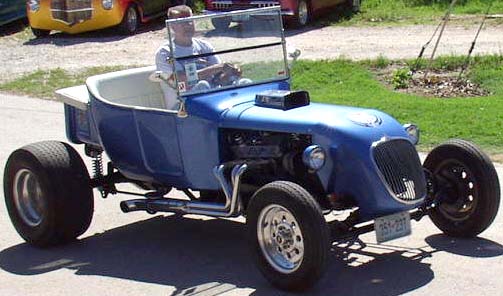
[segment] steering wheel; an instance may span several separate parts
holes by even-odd
[[[242,72],[240,68],[236,65],[234,65],[230,63],[224,63],[221,70],[215,73],[212,80],[211,81],[212,85],[219,86],[226,86],[231,85],[236,82],[238,81],[242,74]]]

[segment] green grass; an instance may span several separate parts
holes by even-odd
[[[338,23],[344,25],[352,25],[356,24],[363,25],[418,24],[433,23],[438,21],[443,17],[452,0],[361,0],[361,12],[352,16],[345,12],[339,11],[320,21],[323,24]],[[489,0],[458,0],[453,13],[455,15],[477,15],[484,14],[488,6]],[[490,14],[499,14],[503,13],[503,0],[494,0],[493,4],[490,10]]]
[[[114,66],[110,67],[96,67],[88,68],[82,71],[76,72],[70,72],[59,68],[52,70],[45,71],[41,70],[28,74],[22,76],[14,80],[0,85],[0,90],[9,92],[20,93],[31,96],[50,99],[54,97],[54,91],[58,89],[77,85],[85,83],[85,79],[90,76],[113,71],[121,70],[127,68],[122,66]]]
[[[323,61],[303,61],[296,64],[293,70],[293,89],[305,89],[310,92],[311,98],[315,101],[327,103],[365,107],[378,109],[390,114],[403,123],[410,122],[418,124],[422,131],[422,142],[421,147],[426,149],[449,138],[462,138],[474,141],[493,153],[503,153],[503,147],[503,69],[503,58],[500,56],[476,57],[477,64],[473,65],[469,74],[469,78],[480,83],[492,92],[491,96],[479,98],[456,98],[446,99],[428,98],[394,92],[376,80],[373,73],[369,69],[368,62],[354,62],[347,60]],[[451,64],[444,61],[451,61],[455,64],[458,58],[451,58],[438,59],[440,65]]]

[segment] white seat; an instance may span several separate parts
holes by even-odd
[[[135,107],[140,107],[162,109],[166,109],[164,95],[159,82],[153,82],[148,78],[155,70],[154,66],[148,67],[136,68],[93,76],[87,79],[86,83],[90,91],[96,98],[117,104]]]

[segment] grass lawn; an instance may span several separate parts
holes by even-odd
[[[360,13],[350,16],[347,12],[337,11],[319,21],[321,24],[356,25],[378,25],[409,24],[423,24],[439,21],[445,14],[452,0],[362,0]],[[454,19],[461,15],[480,15],[485,14],[490,1],[494,1],[488,14],[503,14],[503,0],[462,0],[458,0],[453,11]],[[497,19],[495,23],[503,23],[503,19]]]
[[[420,148],[425,150],[449,138],[461,138],[474,141],[493,155],[499,155],[498,160],[503,160],[503,113],[503,56],[487,56],[483,57],[475,57],[473,65],[469,69],[468,74],[471,80],[478,83],[491,92],[491,96],[475,98],[452,98],[448,99],[430,98],[396,92],[376,80],[375,69],[385,67],[391,62],[383,58],[377,60],[357,62],[347,60],[309,61],[298,61],[293,68],[293,89],[303,89],[309,91],[312,99],[318,102],[374,108],[389,113],[403,123],[413,122],[420,126],[422,135]],[[84,83],[86,77],[95,74],[122,69],[118,67],[98,67],[75,73],[70,73],[60,69],[49,71],[38,71],[0,85],[0,90],[25,94],[36,97],[52,98],[54,90],[65,87]],[[440,57],[432,64],[435,69],[456,69],[463,62],[463,57]]]
[[[376,80],[374,73],[368,69],[377,66],[383,66],[387,61],[354,62],[346,60],[324,61],[304,61],[295,65],[293,76],[293,88],[308,90],[315,101],[336,104],[358,106],[378,109],[390,114],[403,123],[412,122],[420,126],[422,133],[421,148],[427,149],[449,138],[461,138],[471,140],[482,146],[493,154],[503,154],[503,58],[500,56],[476,57],[476,63],[469,72],[469,77],[491,91],[491,96],[476,98],[453,98],[447,99],[429,98],[395,92]],[[434,63],[434,67],[454,67],[462,58],[440,58]]]

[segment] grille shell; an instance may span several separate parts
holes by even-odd
[[[70,25],[74,25],[92,18],[93,9],[91,0],[51,0],[51,10],[53,19],[58,20],[62,22]]]
[[[388,189],[394,198],[401,202],[408,203],[414,203],[422,199],[426,196],[426,182],[423,169],[418,155],[414,145],[407,140],[403,139],[395,139],[391,140],[386,140],[378,142],[373,146],[373,154],[374,160],[382,178]]]

